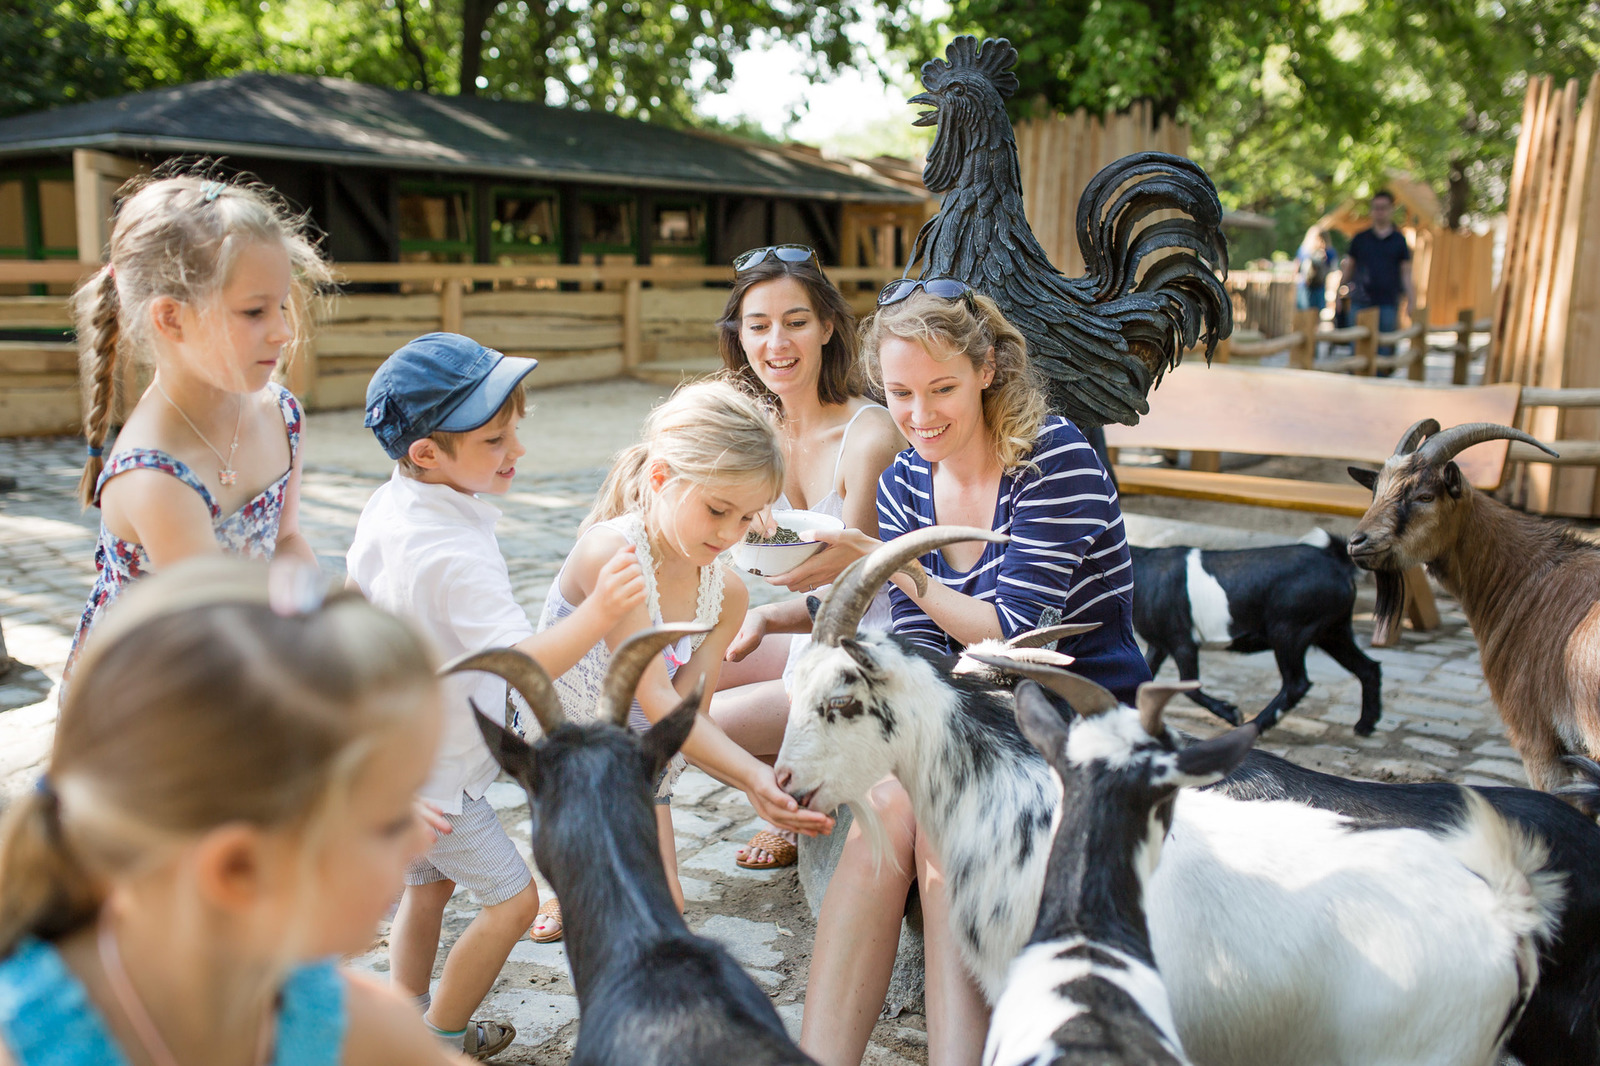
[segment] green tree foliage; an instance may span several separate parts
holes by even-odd
[[[744,0],[147,0],[0,0],[0,115],[141,89],[255,70],[339,76],[387,86],[565,104],[680,124],[697,123],[693,105],[696,88],[721,91],[731,76],[734,57],[753,42],[780,37],[802,45],[817,76],[856,58],[847,32],[865,17],[879,17],[891,41],[926,40],[927,29],[897,0],[872,8],[814,0],[775,3]]]
[[[1018,116],[1036,107],[1103,112],[1148,99],[1158,112],[1192,125],[1196,157],[1210,169],[1229,205],[1275,214],[1280,220],[1279,247],[1292,247],[1308,223],[1348,195],[1366,195],[1383,184],[1390,169],[1405,170],[1438,190],[1451,219],[1501,210],[1528,74],[1588,78],[1600,62],[1600,7],[1585,0],[1041,0],[955,0],[950,24],[958,30],[1011,38],[1021,52]]]

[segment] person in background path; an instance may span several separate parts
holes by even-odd
[[[631,551],[618,550],[599,562],[594,594],[562,624],[537,633],[514,596],[508,570],[493,531],[500,512],[480,497],[506,494],[524,450],[516,432],[525,404],[521,381],[536,365],[532,359],[507,357],[457,333],[431,333],[407,343],[381,365],[368,386],[365,423],[397,465],[392,478],[375,492],[361,513],[347,558],[349,576],[374,604],[414,621],[447,658],[509,645],[531,656],[553,677],[570,669],[624,616],[644,603],[645,577]],[[538,916],[539,898],[529,870],[484,794],[500,771],[475,722],[473,706],[510,728],[506,683],[490,674],[474,673],[447,678],[443,739],[420,797],[440,809],[451,830],[405,870],[405,890],[390,933],[391,981],[425,1009],[423,1021],[451,1046],[481,1060],[509,1047],[516,1032],[510,1024],[472,1017],[498,977],[512,949]],[[448,951],[436,988],[429,994],[445,909],[458,884],[468,889],[482,908]]]
[[[1296,308],[1300,310],[1315,310],[1320,313],[1326,306],[1326,290],[1329,275],[1337,264],[1337,258],[1328,243],[1325,232],[1319,228],[1313,227],[1308,233],[1296,256],[1298,282],[1296,293]]]
[[[1403,296],[1408,317],[1416,313],[1411,268],[1411,250],[1404,235],[1393,224],[1394,196],[1387,190],[1379,190],[1371,199],[1369,215],[1371,226],[1353,236],[1343,262],[1343,273],[1350,290],[1352,316],[1367,308],[1379,308],[1379,332],[1391,332],[1399,328],[1399,304]],[[1378,350],[1381,355],[1393,355],[1393,347],[1386,345]]]
[[[367,950],[408,862],[431,836],[412,805],[439,738],[441,714],[434,654],[414,627],[347,592],[331,593],[309,564],[290,559],[272,564],[212,555],[182,561],[137,584],[110,609],[61,708],[47,773],[0,818],[0,1065],[17,1066],[441,1066],[455,1060],[428,1033],[409,1004],[371,977],[349,973],[337,960]]]

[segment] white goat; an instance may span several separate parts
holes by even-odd
[[[1402,829],[1364,832],[1351,820],[1293,802],[1258,803],[1190,793],[1177,801],[1169,852],[1150,885],[1149,918],[1156,959],[1172,993],[1180,1037],[1198,1063],[1491,1064],[1538,978],[1535,940],[1549,933],[1563,894],[1540,869],[1545,853],[1473,796],[1458,826],[1439,833]],[[855,633],[870,594],[904,561],[956,540],[995,538],[990,531],[931,527],[893,540],[842,575],[816,616],[812,644],[797,665],[790,719],[777,766],[780,781],[802,804],[823,811],[849,801],[869,824],[868,790],[888,772],[898,776],[946,868],[951,922],[966,961],[991,1003],[1000,996],[1008,964],[1023,945],[1038,913],[1059,791],[1044,760],[1020,736],[1005,693],[948,673],[933,657],[892,636]],[[1116,704],[1108,692],[1078,679],[1076,709],[1087,697]],[[1015,668],[1050,685],[1062,673],[1032,663]],[[1380,981],[1375,972],[1389,962],[1403,967]]]

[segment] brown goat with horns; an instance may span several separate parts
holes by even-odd
[[[1507,439],[1529,443],[1554,456],[1555,452],[1524,432],[1492,423],[1465,424],[1441,431],[1438,422],[1430,419],[1413,424],[1379,472],[1350,467],[1351,476],[1374,491],[1374,500],[1348,541],[1352,561],[1378,575],[1375,643],[1398,624],[1404,599],[1401,573],[1420,563],[1460,602],[1479,645],[1483,672],[1510,739],[1521,756],[1530,782],[1539,790],[1554,791],[1568,776],[1561,763],[1565,754],[1600,756],[1600,549],[1559,524],[1523,514],[1472,488],[1453,459],[1466,448],[1485,441]]]

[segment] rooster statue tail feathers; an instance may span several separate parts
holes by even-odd
[[[932,107],[914,122],[939,127],[924,170],[924,184],[942,197],[940,212],[920,232],[913,258],[922,260],[921,277],[952,276],[990,297],[1027,339],[1031,356],[1047,382],[1051,407],[1087,431],[1110,422],[1135,424],[1148,409],[1148,394],[1188,348],[1202,343],[1208,363],[1218,341],[1232,333],[1232,306],[1223,285],[1227,258],[1217,191],[1201,167],[1182,157],[1156,152],[1137,153],[1116,161],[1091,179],[1080,200],[1075,226],[1086,266],[1085,276],[1068,279],[1050,262],[1024,217],[1016,145],[1004,102],[1017,88],[1015,50],[1008,42],[963,36],[950,43],[945,56],[922,65],[924,89],[910,102]],[[1156,211],[1176,214],[1152,223],[1145,221]]]

